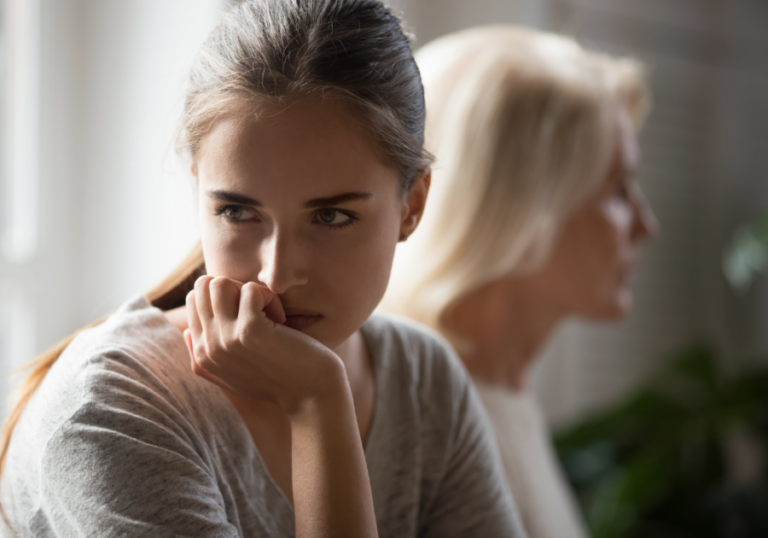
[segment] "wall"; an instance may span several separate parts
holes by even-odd
[[[127,298],[150,288],[184,256],[197,237],[190,178],[173,152],[172,136],[181,108],[183,82],[193,55],[219,18],[223,0],[6,0],[6,10],[14,2],[40,2],[36,23],[40,38],[39,51],[38,147],[39,202],[22,204],[24,211],[35,211],[38,231],[35,251],[20,262],[0,261],[0,352],[4,371],[26,361],[73,330],[115,308]],[[21,142],[10,140],[10,159]],[[28,116],[18,121],[36,121]]]
[[[631,316],[620,324],[598,326],[577,320],[564,324],[545,351],[533,381],[551,420],[562,425],[619,397],[653,372],[668,353],[696,339],[710,341],[722,355],[725,368],[733,367],[747,355],[768,354],[768,283],[762,282],[744,299],[736,299],[726,286],[720,267],[721,252],[736,225],[768,209],[768,161],[764,158],[768,132],[768,65],[762,52],[768,49],[768,5],[758,0],[645,0],[505,0],[401,0],[392,3],[405,14],[420,46],[443,34],[479,24],[514,23],[571,34],[590,47],[610,53],[636,55],[648,65],[655,106],[641,137],[644,157],[638,177],[661,223],[662,235],[642,249],[636,287],[636,306]]]
[[[641,139],[645,155],[639,178],[660,220],[663,234],[642,251],[635,312],[623,323],[599,327],[576,321],[566,324],[549,345],[535,382],[551,420],[565,423],[620,396],[654,370],[665,353],[699,336],[712,340],[731,364],[744,355],[768,350],[768,283],[762,281],[746,299],[735,299],[725,285],[719,267],[720,252],[734,226],[768,207],[765,149],[768,138],[768,67],[761,52],[767,50],[768,6],[759,0],[506,0],[392,0],[417,35],[417,47],[444,33],[479,24],[511,22],[570,33],[602,51],[636,54],[648,64],[656,105]],[[182,257],[196,237],[189,181],[170,147],[174,123],[180,111],[183,76],[196,49],[218,19],[223,0],[4,0],[6,7],[14,2],[39,2],[39,94],[37,111],[39,199],[21,205],[24,211],[34,213],[39,230],[35,254],[20,262],[0,261],[0,358],[4,368],[19,364],[83,324],[112,310],[128,296],[145,291]],[[15,156],[3,154],[4,164]]]

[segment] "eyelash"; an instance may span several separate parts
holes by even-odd
[[[334,230],[338,230],[346,228],[354,224],[359,220],[359,216],[354,212],[347,210],[337,208],[333,207],[319,208],[315,214],[315,218],[320,211],[328,210],[333,211],[340,213],[349,218],[346,222],[339,224],[328,224],[316,219],[317,223],[327,228]]]
[[[350,219],[345,222],[340,224],[327,224],[315,218],[313,221],[327,228],[335,230],[346,228],[354,224],[359,220],[359,216],[355,212],[333,207],[319,208],[315,214],[316,218],[319,211],[328,210],[335,211],[344,215]],[[223,218],[228,222],[235,225],[245,224],[249,220],[241,220],[235,219],[226,214],[227,211],[233,209],[239,209],[245,207],[234,204],[226,204],[217,208],[215,212],[215,216],[219,216]]]
[[[241,220],[235,219],[229,216],[226,212],[233,209],[244,209],[245,207],[240,205],[232,204],[226,204],[217,208],[215,212],[215,216],[219,216],[223,218],[228,222],[237,225],[243,224],[249,221],[246,220]]]

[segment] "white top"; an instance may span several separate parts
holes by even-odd
[[[508,482],[524,526],[530,538],[586,538],[587,534],[574,499],[556,459],[547,428],[537,402],[527,391],[515,392],[506,388],[493,386],[474,378],[476,389],[484,405],[495,432]]]
[[[103,324],[80,333],[55,363],[24,410],[11,440],[1,484],[3,507],[17,534],[23,537],[152,537],[281,538],[294,536],[294,510],[270,476],[247,429],[234,407],[217,387],[192,373],[182,334],[140,296],[124,305]],[[523,537],[500,467],[490,429],[476,395],[457,358],[442,341],[406,323],[375,314],[361,327],[375,371],[376,395],[374,415],[365,451],[380,538],[435,537],[498,538]],[[0,536],[11,533],[0,523]]]

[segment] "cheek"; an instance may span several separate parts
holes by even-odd
[[[398,236],[396,224],[386,219],[376,219],[376,224],[367,227],[350,241],[318,253],[319,263],[328,268],[324,279],[336,289],[339,297],[351,307],[368,311],[366,317],[377,305],[384,293],[388,282]]]
[[[598,275],[603,275],[609,271],[615,271],[617,265],[625,258],[627,247],[631,247],[630,234],[632,214],[626,205],[618,201],[607,201],[583,223],[582,240],[584,256],[591,266],[591,271]]]
[[[606,293],[611,295],[616,282],[616,273],[620,258],[622,227],[616,219],[619,215],[613,213],[611,209],[606,207],[606,211],[596,210],[580,215],[566,223],[553,251],[548,265],[553,286],[563,298],[568,297],[573,307],[579,311],[595,301],[604,301]]]
[[[324,333],[315,335],[320,341],[333,348],[345,340],[361,326],[377,306],[386,290],[397,240],[398,227],[384,226],[379,225],[374,228],[366,229],[349,241],[339,242],[325,248],[313,249],[312,264],[307,292],[313,299],[321,303],[331,322],[324,329]]]
[[[258,260],[258,251],[254,246],[255,239],[252,234],[236,233],[220,222],[220,217],[206,214],[201,210],[200,226],[201,234],[201,239],[206,265],[207,274],[214,276],[221,276],[244,282],[256,280],[259,271]]]
[[[632,227],[633,211],[631,207],[623,201],[615,200],[605,202],[602,208],[603,226],[619,243],[624,241],[629,242],[631,227]]]

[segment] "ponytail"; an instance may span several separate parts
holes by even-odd
[[[75,337],[83,330],[99,325],[108,318],[109,314],[96,321],[92,322],[56,344],[25,366],[20,371],[29,370],[29,374],[14,392],[14,404],[4,424],[0,438],[0,477],[2,474],[12,434],[22,412],[52,366]],[[182,262],[154,288],[144,295],[148,301],[160,310],[165,311],[184,305],[187,293],[192,290],[198,277],[205,274],[204,260],[201,243],[199,241]],[[9,522],[0,504],[0,514],[7,524]]]

